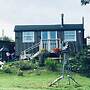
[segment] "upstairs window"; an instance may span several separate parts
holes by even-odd
[[[22,41],[25,42],[30,42],[28,43],[33,42],[34,42],[34,32],[23,32],[22,35]]]
[[[64,31],[64,40],[65,42],[70,41],[76,41],[76,31]]]

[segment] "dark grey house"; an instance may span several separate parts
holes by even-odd
[[[14,30],[15,32],[15,40],[16,52],[16,56],[20,56],[23,51],[23,54],[25,50],[26,52],[24,53],[30,52],[28,51],[33,49],[34,53],[37,53],[40,49],[44,48],[48,50],[48,51],[52,51],[53,48],[61,48],[61,42],[69,42],[72,48],[72,51],[73,49],[76,53],[77,52],[82,48],[83,48],[84,38],[84,25],[83,21],[81,24],[64,24],[63,21],[63,14],[62,17],[62,21],[61,25],[57,24],[59,25],[16,25]]]

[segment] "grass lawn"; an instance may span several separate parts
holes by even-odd
[[[7,74],[0,72],[0,90],[90,90],[90,78],[89,78],[82,76],[81,76],[77,74],[73,74],[74,79],[82,86],[78,87],[71,81],[71,85],[67,85],[68,81],[66,77],[65,79],[58,82],[57,85],[56,85],[52,87],[48,87],[49,83],[55,79],[59,76],[59,74],[55,72],[51,72],[44,70],[43,72],[42,70],[40,75],[36,75],[36,74],[35,70],[34,73],[29,73],[31,72],[27,73],[29,74],[25,73],[24,76],[19,76],[11,74]]]

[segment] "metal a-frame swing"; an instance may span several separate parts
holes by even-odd
[[[65,71],[65,66],[68,65],[67,68],[68,73],[67,76],[69,84],[68,82],[69,86],[70,84],[70,79],[78,86],[80,86],[76,80],[70,75],[70,67],[69,58],[66,57],[68,57],[67,54],[68,53],[67,48],[69,48],[68,45],[67,43],[63,50],[62,53],[63,51],[63,58],[64,58],[63,62],[62,71],[62,75],[57,78],[52,82],[49,84],[49,88],[50,87],[54,85],[59,81],[64,79]]]

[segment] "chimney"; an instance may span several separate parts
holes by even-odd
[[[61,17],[61,26],[65,25],[64,24],[64,14],[62,12]]]
[[[82,17],[82,22],[84,28],[84,17]]]

